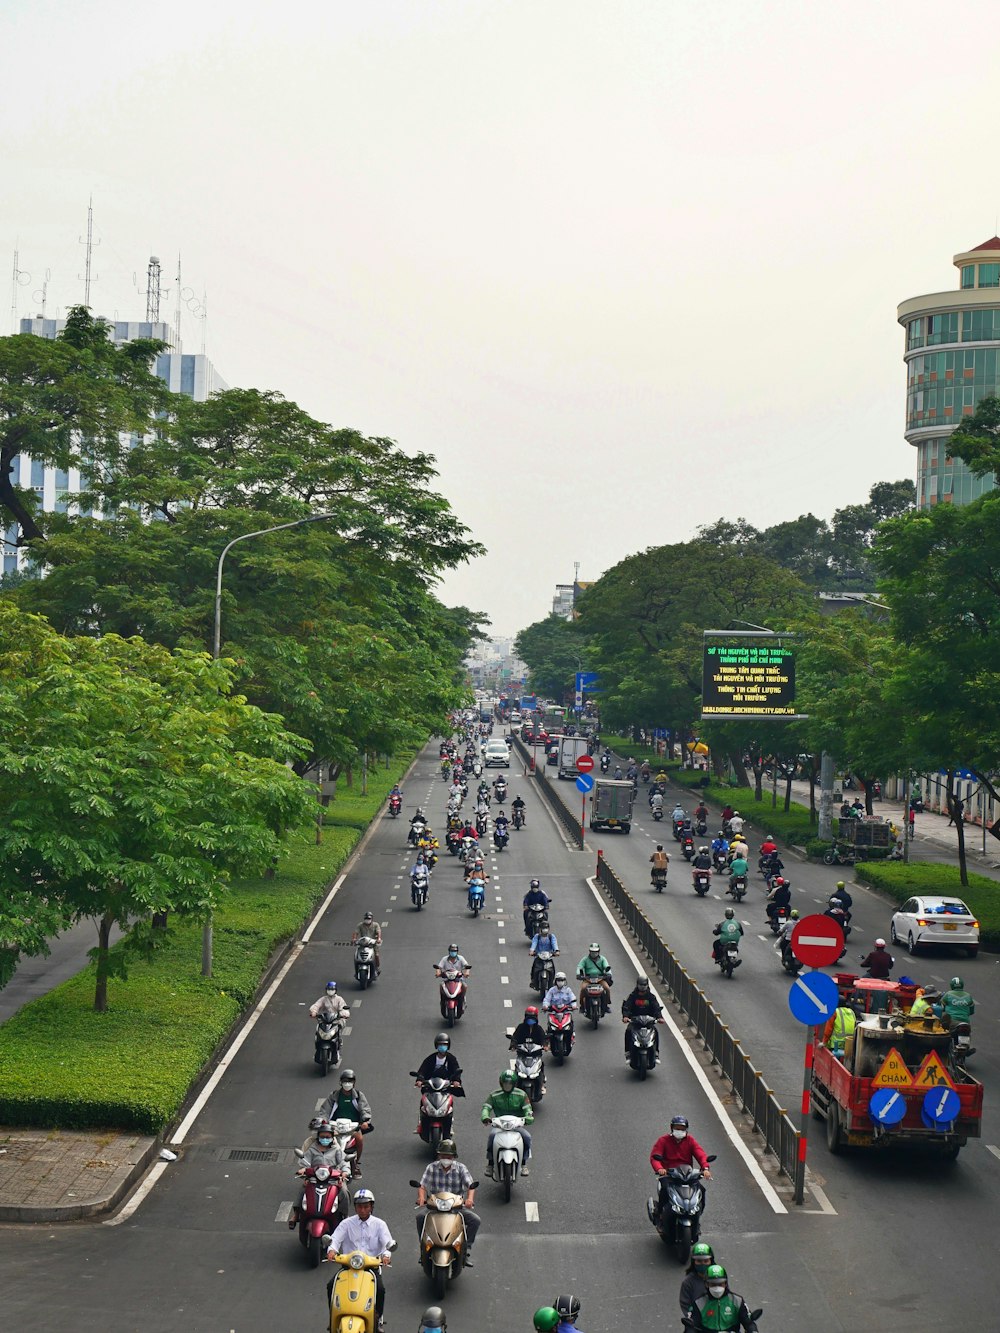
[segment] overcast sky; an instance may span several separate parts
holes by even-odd
[[[895,307],[902,298],[958,286],[951,256],[994,235],[999,206],[994,3],[914,0],[362,0],[170,0],[5,0],[0,9],[2,192],[0,243],[8,275],[4,332],[10,331],[12,259],[19,246],[18,315],[35,312],[48,269],[48,315],[81,301],[87,200],[93,194],[96,237],[91,307],[105,315],[143,319],[146,259],[161,256],[172,319],[177,252],[192,299],[208,292],[207,352],[230,385],[277,389],[317,416],[436,455],[441,489],[490,554],[446,579],[440,595],[488,612],[498,633],[511,633],[548,613],[555,583],[592,579],[633,550],[686,538],[724,512],[763,525],[864,500],[872,482],[915,475],[915,452],[903,440],[904,367]],[[185,308],[184,349],[200,351],[201,325]]]

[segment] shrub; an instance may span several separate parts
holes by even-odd
[[[821,859],[827,850],[828,851],[831,845],[829,840],[810,837],[805,844],[805,850],[808,857],[816,859]]]
[[[855,878],[878,889],[899,904],[914,894],[940,894],[962,898],[979,919],[982,945],[1000,949],[1000,887],[995,880],[970,872],[968,886],[961,886],[958,866],[924,862],[861,863],[855,867]]]

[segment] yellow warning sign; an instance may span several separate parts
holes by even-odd
[[[871,1081],[872,1087],[881,1086],[897,1088],[910,1087],[913,1077],[902,1056],[896,1048],[891,1048],[881,1066]]]
[[[956,1091],[955,1085],[936,1052],[931,1050],[925,1058],[914,1077],[914,1086],[921,1089],[944,1085]]]

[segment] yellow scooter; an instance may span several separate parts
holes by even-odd
[[[341,1268],[334,1281],[330,1312],[330,1333],[376,1333],[378,1322],[375,1310],[376,1294],[376,1272],[382,1265],[382,1258],[370,1256],[360,1251],[336,1254],[330,1250],[327,1256],[327,1262],[336,1262]]]

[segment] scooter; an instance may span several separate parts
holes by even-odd
[[[411,901],[419,912],[427,902],[429,886],[429,878],[426,874],[422,876],[415,875],[411,877]]]
[[[441,1015],[449,1027],[454,1027],[464,1014],[467,990],[462,970],[448,968],[441,974],[440,987],[440,1003]]]
[[[481,838],[485,836],[487,829],[487,818],[485,813],[477,813],[476,820],[476,828],[478,836]]]
[[[951,1030],[952,1034],[952,1060],[956,1069],[965,1070],[967,1058],[974,1054],[976,1049],[971,1043],[971,1024],[967,1021],[961,1020],[954,1023]]]
[[[696,835],[699,837],[705,837],[707,834],[707,822],[703,819],[699,819],[696,824]]]
[[[512,825],[515,831],[519,831],[522,827],[524,822],[523,814],[520,808],[515,806],[512,813]]]
[[[690,861],[695,856],[695,851],[694,838],[689,834],[685,834],[681,840],[681,849],[685,860]]]
[[[435,1153],[442,1138],[451,1138],[453,1121],[455,1096],[464,1096],[464,1090],[460,1083],[440,1078],[434,1078],[420,1082],[421,1098],[420,1105],[419,1136]],[[411,1071],[411,1077],[420,1078],[416,1071]]]
[[[505,828],[501,826],[495,826],[493,834],[494,845],[498,853],[502,852],[507,846],[509,839],[509,835]]]
[[[652,817],[655,823],[663,820],[663,811],[662,806],[652,806]]]
[[[446,836],[446,846],[449,853],[454,856],[458,855],[461,848],[462,838],[459,829],[453,829],[448,832]]]
[[[575,1034],[571,1008],[567,1006],[559,1006],[549,1010],[547,1030],[550,1041],[550,1051],[557,1064],[561,1066],[571,1053],[575,1040]]]
[[[589,1020],[594,1028],[598,1027],[601,1018],[610,1011],[610,1003],[606,990],[599,982],[591,980],[583,987],[583,1000],[582,1013],[585,1018]],[[610,972],[606,972],[604,978],[612,985]],[[583,974],[578,974],[581,980]]]
[[[426,821],[422,820],[418,820],[412,823],[408,832],[407,840],[410,845],[415,847],[419,839],[423,834],[426,827]]]
[[[748,886],[746,876],[735,876],[731,878],[726,891],[728,895],[732,897],[735,902],[740,902],[746,894]]]
[[[789,918],[789,908],[784,906],[774,908],[776,909],[767,915],[768,924],[772,934],[776,936],[780,935]]]
[[[483,910],[485,898],[485,885],[482,879],[478,877],[472,877],[468,885],[468,907],[474,917],[478,917],[479,913]]]
[[[346,1169],[342,1169],[345,1183],[351,1179],[357,1160],[357,1152],[354,1140],[356,1134],[360,1127],[359,1123],[346,1118],[341,1118],[332,1122],[332,1129],[335,1143],[344,1155]]]
[[[382,1258],[370,1256],[359,1250],[338,1255],[330,1251],[326,1261],[336,1263],[341,1267],[334,1281],[330,1311],[330,1333],[376,1333],[378,1322],[375,1312],[376,1294],[377,1290],[375,1274],[382,1265]],[[397,1243],[393,1241],[387,1248],[394,1251]]]
[[[641,1081],[645,1080],[649,1071],[655,1069],[658,1059],[656,1028],[657,1019],[649,1015],[637,1015],[629,1018],[629,1026],[632,1036],[632,1040],[629,1053],[629,1065],[638,1075]]]
[[[672,830],[673,836],[676,841],[680,842],[684,832],[684,828],[685,820],[680,818],[672,818]]]
[[[856,860],[854,849],[847,847],[842,848],[836,841],[823,855],[823,862],[827,865],[854,865]]]
[[[763,1313],[763,1308],[760,1307],[749,1312],[750,1326],[753,1330],[757,1330],[757,1324]],[[698,1328],[692,1317],[685,1314],[682,1318],[682,1325],[685,1330],[694,1330]],[[700,1327],[704,1327],[703,1323]]]
[[[376,941],[370,937],[362,936],[357,943],[354,958],[354,965],[355,977],[361,990],[365,990],[376,978],[378,974],[375,963]]]
[[[331,1068],[335,1068],[339,1065],[341,1057],[341,1020],[325,1010],[321,1010],[317,1022],[315,1033],[315,1045],[314,1060],[322,1077],[328,1075]]]
[[[780,944],[776,947],[781,953],[781,961],[783,970],[788,974],[796,977],[804,965],[793,953],[790,945],[781,952]]]
[[[493,1150],[495,1167],[494,1174],[503,1191],[505,1202],[509,1202],[513,1186],[521,1172],[524,1146],[519,1130],[525,1125],[524,1118],[513,1115],[499,1115],[492,1120],[492,1128],[495,1132]]]
[[[662,893],[666,886],[667,880],[667,867],[653,867],[651,871],[651,882],[656,892]]]
[[[498,804],[505,804],[507,797],[507,785],[503,780],[498,780],[493,783],[493,788]]]
[[[543,995],[550,989],[554,982],[555,969],[554,954],[547,950],[540,950],[533,961],[530,980],[531,988]]]
[[[465,1220],[461,1212],[463,1197],[445,1191],[428,1196],[427,1209],[419,1241],[421,1267],[431,1282],[435,1299],[442,1299],[449,1283],[460,1275],[467,1261],[468,1247]],[[410,1185],[417,1189],[420,1182],[411,1180]],[[479,1183],[473,1182],[472,1189]]]
[[[673,1246],[677,1257],[684,1264],[689,1262],[692,1245],[698,1242],[700,1234],[700,1219],[705,1207],[706,1198],[701,1169],[697,1164],[671,1167],[659,1181],[658,1198],[650,1196],[647,1200],[647,1214],[664,1243]],[[707,1157],[709,1164],[717,1159],[714,1154]]]
[[[548,907],[541,904],[530,904],[525,910],[525,916],[524,933],[530,942],[538,932],[539,923],[548,917]]]
[[[735,939],[727,942],[722,942],[718,954],[715,960],[725,978],[732,979],[735,969],[740,966],[742,961],[739,957],[738,943]]]
[[[711,883],[711,875],[708,869],[695,868],[692,872],[692,877],[694,890],[699,896],[703,896],[707,893]]]
[[[318,1267],[326,1247],[326,1237],[330,1236],[343,1218],[340,1211],[340,1192],[342,1184],[342,1173],[323,1165],[305,1167],[304,1172],[305,1180],[298,1208],[298,1226],[299,1240],[306,1251],[310,1267]],[[293,1151],[300,1160],[304,1157],[303,1151],[297,1148]]]
[[[394,819],[398,817],[401,811],[402,802],[400,796],[390,796],[388,807],[390,816]]]
[[[728,861],[727,854],[722,851],[716,851],[712,853],[713,866],[715,873],[719,874],[726,873],[728,869]]]
[[[526,1042],[517,1045],[514,1071],[516,1084],[527,1096],[533,1108],[537,1106],[544,1094],[545,1084],[543,1058],[543,1049],[538,1043]]]
[[[610,756],[606,753],[601,756],[600,763],[600,768],[603,775],[608,773],[610,766]]]
[[[462,839],[459,850],[459,854],[460,860],[464,863],[474,858],[478,852],[478,840],[466,834]]]

